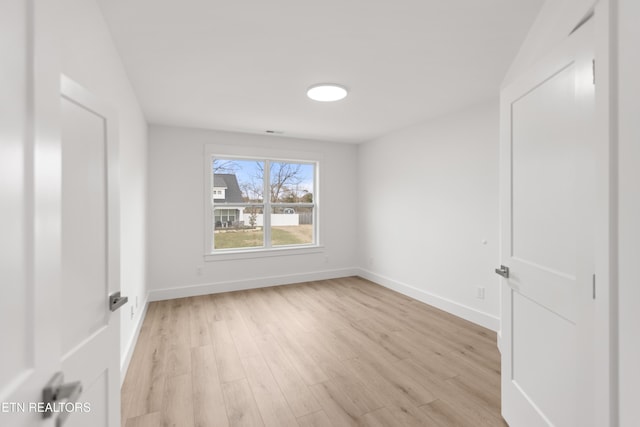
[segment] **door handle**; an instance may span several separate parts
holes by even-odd
[[[509,267],[502,265],[501,265],[499,269],[495,269],[495,273],[505,278],[509,278]]]
[[[110,311],[114,312],[115,311],[128,302],[128,297],[124,296],[125,297],[121,296],[121,292],[119,291],[115,293],[114,293],[109,296],[109,305]]]
[[[63,400],[69,403],[75,403],[83,390],[81,381],[63,383],[64,377],[63,372],[57,372],[46,385],[42,393],[42,398],[45,408],[43,414],[43,418],[47,419],[53,415],[54,411],[53,407],[55,403],[59,403]],[[57,427],[61,427],[67,419],[71,412],[61,411],[56,419],[55,426]]]

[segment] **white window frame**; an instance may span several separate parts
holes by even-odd
[[[204,152],[204,218],[205,222],[204,261],[223,261],[237,259],[257,258],[277,256],[286,256],[321,252],[325,249],[321,246],[320,195],[320,171],[322,156],[316,153],[288,150],[266,150],[262,148],[237,147],[214,144],[206,144]],[[213,181],[212,162],[214,158],[309,164],[314,164],[314,176],[313,203],[271,203],[267,179],[264,183],[263,203],[257,205],[264,206],[263,216],[264,226],[264,246],[253,248],[214,249],[213,234],[214,203],[213,196]],[[307,244],[271,247],[271,215],[266,215],[275,207],[307,206],[313,207],[313,243]],[[270,171],[265,162],[265,176],[270,176]],[[247,203],[246,206],[256,206],[256,203]]]

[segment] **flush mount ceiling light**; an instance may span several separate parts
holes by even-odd
[[[340,100],[346,97],[348,93],[347,89],[344,87],[336,84],[328,83],[312,85],[307,91],[307,96],[311,99],[316,101],[325,102],[331,102]]]

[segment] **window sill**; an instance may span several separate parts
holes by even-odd
[[[314,246],[294,247],[290,247],[263,249],[264,248],[258,249],[217,252],[219,253],[204,254],[204,262],[210,262],[225,261],[251,259],[261,258],[276,257],[302,255],[320,253],[324,253],[324,246],[318,245],[312,245]]]

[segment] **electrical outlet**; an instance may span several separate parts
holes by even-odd
[[[485,297],[485,288],[483,287],[477,287],[477,291],[476,296],[478,299],[484,299]]]
[[[197,266],[196,269],[196,275],[198,276],[202,276],[203,270],[202,266]]]
[[[134,317],[134,308],[132,305],[131,310],[131,319],[135,318]]]

